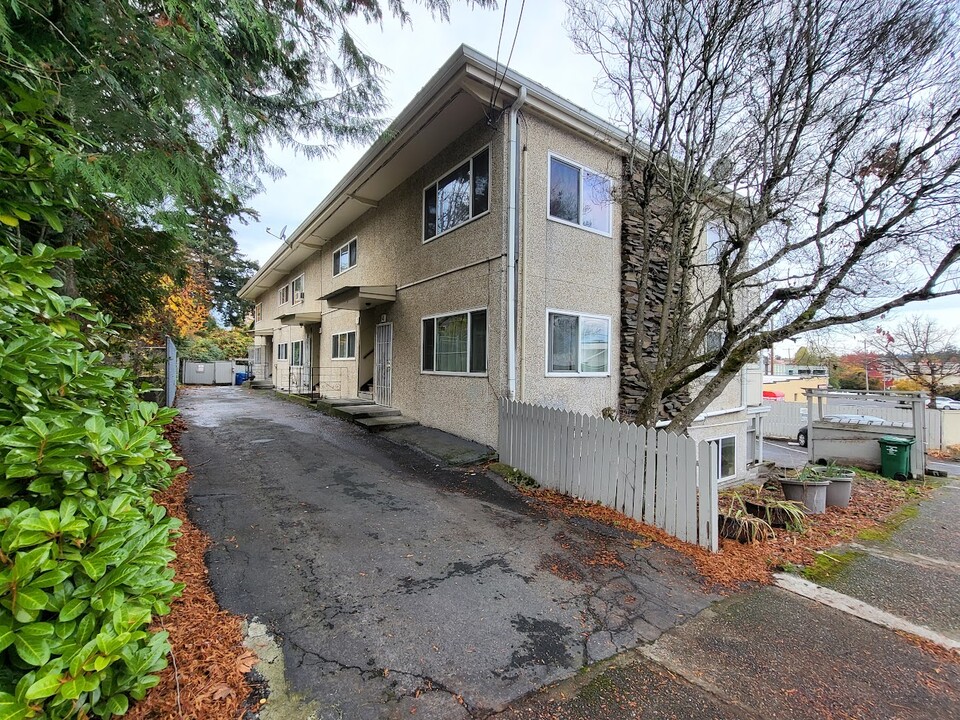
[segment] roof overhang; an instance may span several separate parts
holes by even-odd
[[[330,240],[378,203],[412,174],[476,123],[509,106],[515,101],[522,87],[528,91],[524,111],[545,116],[594,141],[624,152],[628,146],[626,135],[623,131],[467,46],[461,46],[402,111],[354,166],[239,292],[240,298],[253,299],[276,284]],[[499,85],[499,93],[490,92]]]
[[[254,336],[269,337],[273,335],[276,329],[272,328],[262,328],[254,330]]]
[[[361,311],[395,301],[396,297],[396,286],[346,286],[319,298],[327,301],[328,305],[332,308]]]
[[[322,318],[322,313],[319,311],[311,312],[295,312],[282,315],[278,318],[282,325],[287,326],[307,325],[320,323]]]

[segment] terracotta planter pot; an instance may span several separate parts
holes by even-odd
[[[803,506],[806,514],[819,514],[825,512],[827,488],[832,483],[828,478],[821,481],[803,481],[796,479],[782,478],[780,482],[786,499],[800,502]]]
[[[826,492],[826,506],[848,507],[852,493],[853,477],[849,478],[832,478]]]

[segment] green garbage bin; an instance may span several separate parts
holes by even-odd
[[[884,477],[905,480],[910,476],[910,455],[916,439],[896,436],[883,436],[879,440],[881,455],[881,472]]]

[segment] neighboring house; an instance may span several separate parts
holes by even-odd
[[[621,278],[620,211],[612,196],[622,169],[626,139],[622,131],[469,48],[461,47],[407,106],[393,124],[241,290],[241,297],[256,301],[254,361],[277,388],[304,392],[313,386],[329,395],[370,397],[418,421],[495,447],[498,433],[498,400],[503,397],[597,415],[621,405]],[[759,367],[730,385],[689,432],[694,438],[714,440],[723,478],[743,477],[756,445],[753,440],[762,410]]]

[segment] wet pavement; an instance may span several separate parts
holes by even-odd
[[[194,472],[190,515],[214,540],[207,556],[211,582],[221,604],[232,612],[258,618],[280,639],[290,687],[312,704],[317,719],[444,718],[481,717],[546,684],[569,678],[586,664],[653,640],[718,599],[704,592],[690,561],[672,551],[581,521],[546,514],[486,475],[441,467],[421,453],[399,446],[357,427],[265,393],[239,388],[192,388],[178,401],[189,428],[182,436],[183,454]]]
[[[910,637],[778,588],[767,587],[714,604],[695,619],[668,632],[651,645],[620,657],[616,666],[598,671],[583,684],[574,680],[521,702],[497,717],[501,720],[608,720],[678,718],[818,720],[822,718],[855,718],[859,720],[960,720],[960,655],[922,645]],[[940,634],[945,639],[960,639],[960,530],[955,520],[960,504],[960,483],[954,477],[889,536],[827,551],[837,559],[835,572],[817,576],[817,582]]]

